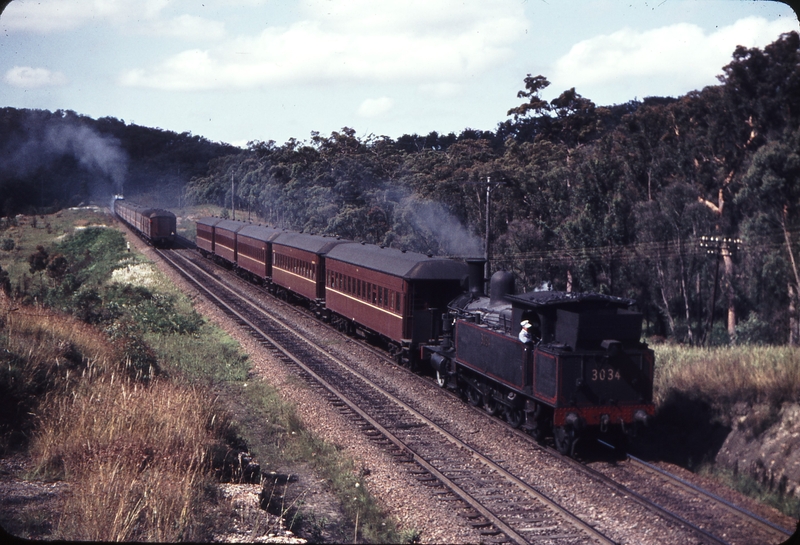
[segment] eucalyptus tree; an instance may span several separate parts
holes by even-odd
[[[751,281],[748,285],[753,306],[761,309],[762,318],[769,323],[785,323],[789,334],[786,338],[791,345],[800,345],[800,232],[800,128],[792,132],[788,132],[782,140],[769,142],[754,154],[752,162],[742,181],[742,188],[736,196],[736,201],[747,215],[743,227],[743,237],[747,246],[747,255]],[[784,308],[775,308],[776,303]]]

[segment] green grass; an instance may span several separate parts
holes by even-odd
[[[113,219],[104,213],[89,209],[65,210],[54,215],[42,216],[25,216],[20,219],[0,221],[0,238],[13,240],[15,249],[8,251],[0,250],[0,267],[9,272],[13,283],[21,280],[23,276],[29,275],[28,256],[36,251],[38,245],[49,246],[85,227],[98,225],[107,226],[113,224]]]
[[[149,333],[145,337],[146,342],[154,349],[163,368],[167,373],[182,375],[192,381],[209,381],[214,383],[222,381],[239,382],[246,381],[250,366],[247,356],[241,352],[238,344],[221,330],[205,322],[193,335]]]
[[[738,473],[712,465],[702,465],[698,472],[702,475],[708,476],[745,495],[754,499],[760,503],[770,506],[789,516],[797,517],[800,512],[800,498],[785,494],[780,490],[771,489],[749,475]]]

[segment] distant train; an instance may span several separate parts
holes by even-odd
[[[196,246],[202,254],[227,266],[279,296],[304,301],[319,317],[349,334],[383,342],[398,363],[435,374],[438,385],[458,392],[471,404],[483,407],[488,413],[504,417],[513,427],[522,427],[537,438],[552,435],[559,451],[572,455],[577,439],[587,433],[602,433],[613,429],[629,433],[655,413],[652,400],[654,352],[641,342],[642,314],[630,310],[633,300],[597,294],[542,291],[514,295],[513,276],[503,271],[492,276],[490,298],[483,294],[483,260],[459,261],[323,236],[286,231],[245,222],[209,217],[197,220]],[[521,323],[530,324],[532,340],[526,343],[518,338]]]
[[[131,227],[155,247],[169,247],[174,243],[176,230],[176,215],[164,209],[146,207],[127,202],[122,198],[118,197],[113,201],[114,212],[122,221]]]

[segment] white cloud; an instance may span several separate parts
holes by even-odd
[[[52,86],[63,86],[67,84],[67,78],[63,73],[42,68],[36,68],[24,66],[17,66],[8,70],[4,77],[5,82],[14,87],[29,89]]]
[[[360,117],[371,118],[379,117],[388,112],[394,106],[394,101],[388,97],[382,97],[375,99],[366,99],[360,106],[357,112]]]
[[[128,33],[138,33],[168,36],[189,39],[220,39],[224,34],[224,23],[193,15],[185,14],[169,17],[165,13],[174,0],[41,0],[37,2],[29,2],[17,0],[11,2],[3,13],[3,26],[9,30],[42,33],[73,30],[88,25],[96,26],[111,25]]]
[[[759,17],[748,17],[708,34],[695,24],[682,23],[645,31],[625,28],[611,34],[598,36],[575,44],[567,54],[555,62],[551,87],[559,91],[574,86],[579,93],[601,103],[609,103],[596,96],[610,89],[620,90],[625,87],[626,96],[620,102],[633,98],[653,95],[674,96],[717,83],[716,76],[722,73],[722,67],[730,62],[735,46],[762,47],[774,41],[779,34],[792,29],[796,22],[784,20],[768,21]]]
[[[3,24],[10,29],[45,33],[60,30],[71,30],[91,22],[95,24],[105,21],[119,22],[132,17],[136,19],[156,17],[170,0],[146,0],[142,2],[132,2],[124,0],[42,0],[31,2],[17,0],[11,2],[3,13]]]
[[[205,40],[217,40],[223,38],[225,34],[225,27],[224,23],[190,15],[185,14],[174,18],[162,20],[154,20],[148,29],[148,32],[160,35],[171,36],[188,40],[200,39]]]
[[[524,33],[524,13],[517,1],[505,0],[488,4],[480,0],[459,1],[450,0],[434,2],[417,0],[370,2],[364,0],[321,2],[315,0],[307,8],[305,19],[284,27],[270,27],[256,36],[245,36],[205,50],[185,51],[167,58],[158,66],[126,71],[119,80],[124,85],[177,90],[226,88],[239,89],[310,82],[321,83],[349,81],[433,83],[445,81],[456,81],[483,71],[510,57],[513,45]]]
[[[418,87],[423,94],[439,98],[446,98],[456,96],[462,91],[462,85],[450,82],[437,82],[439,83],[427,84],[423,84]]]

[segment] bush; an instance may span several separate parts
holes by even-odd
[[[9,238],[5,238],[0,245],[0,249],[7,252],[13,251],[15,247],[15,243],[13,239]]]
[[[780,344],[778,328],[773,325],[761,320],[757,313],[752,312],[745,321],[740,322],[736,327],[736,340],[738,344],[763,345]]]

